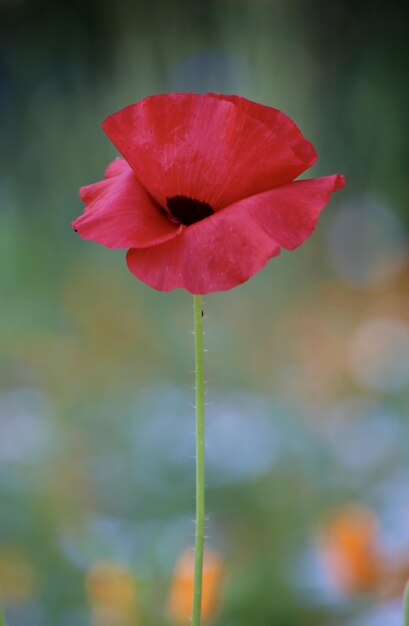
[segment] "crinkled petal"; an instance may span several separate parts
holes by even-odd
[[[135,276],[155,289],[167,291],[177,288],[184,288],[195,294],[203,294],[211,292],[230,289],[248,280],[252,275],[261,270],[270,258],[279,254],[281,247],[252,220],[247,224],[237,220],[234,211],[221,211],[184,229],[177,237],[165,243],[145,249],[129,249],[127,256],[127,263],[130,270]]]
[[[106,174],[107,178],[99,182],[81,188],[80,193],[81,198],[86,204],[83,214],[72,223],[73,228],[79,233],[81,237],[112,248],[144,247],[157,244],[176,236],[181,227],[173,223],[165,216],[156,202],[147,192],[138,180],[133,171],[123,159],[116,159],[107,169]]]
[[[86,205],[90,205],[102,193],[108,188],[110,188],[112,181],[107,181],[106,179],[122,174],[126,172],[131,172],[132,170],[124,159],[117,157],[114,161],[109,164],[105,171],[105,179],[96,183],[84,186],[81,187],[79,193],[81,199]]]
[[[295,153],[286,137],[278,135],[263,122],[248,114],[234,103],[207,95],[189,94],[168,94],[149,97],[108,117],[103,124],[103,128],[112,141],[131,166],[142,184],[162,207],[166,207],[167,198],[180,195],[206,202],[217,210],[241,199],[289,182],[306,169],[306,161]]]
[[[105,178],[108,178],[122,174],[129,170],[129,166],[127,162],[123,159],[117,156],[108,166],[105,171]]]
[[[256,103],[240,96],[233,95],[209,94],[214,97],[232,102],[239,108],[252,117],[263,123],[275,133],[279,136],[286,140],[296,154],[304,161],[306,169],[312,166],[316,161],[318,157],[315,149],[312,143],[306,139],[292,119],[278,109]]]
[[[193,293],[200,294],[229,289],[243,283],[264,266],[270,258],[279,254],[281,246],[292,249],[300,245],[314,230],[320,213],[329,200],[331,193],[344,186],[344,176],[335,175],[322,178],[294,182],[233,204],[221,211],[184,229],[175,239],[150,248],[129,250],[127,256],[128,267],[135,276],[152,287],[166,291],[176,288],[184,288]]]
[[[345,183],[344,176],[338,175],[297,181],[245,199],[226,208],[225,212],[233,212],[237,220],[244,225],[255,223],[267,234],[285,248],[291,250],[299,246],[311,235],[315,228],[321,212],[328,202],[332,193],[344,187]]]

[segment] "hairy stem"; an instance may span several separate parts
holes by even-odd
[[[204,381],[203,360],[202,297],[198,295],[194,295],[194,322],[195,344],[196,382],[196,530],[194,572],[193,607],[192,616],[192,626],[200,626],[201,620],[202,588],[203,558],[204,546],[205,500],[205,486],[204,482],[205,464],[204,425]]]

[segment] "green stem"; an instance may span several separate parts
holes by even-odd
[[[409,626],[409,581],[406,585],[404,593],[403,605],[404,613],[404,626]]]
[[[0,608],[0,626],[6,626],[6,624],[1,607]]]
[[[196,534],[194,568],[194,582],[193,597],[192,626],[200,626],[201,620],[202,588],[203,556],[204,546],[205,502],[205,489],[204,480],[205,460],[204,437],[204,381],[203,358],[202,299],[200,295],[194,295],[194,322],[195,344],[196,379]]]

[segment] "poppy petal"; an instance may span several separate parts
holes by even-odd
[[[257,272],[262,269],[270,258],[279,254],[281,247],[252,220],[247,225],[236,219],[235,212],[227,210],[217,213],[184,229],[176,238],[159,245],[142,249],[129,249],[127,256],[127,263],[131,272],[142,281],[154,288],[163,291],[167,291],[177,288],[184,288],[194,294],[203,294],[215,291],[227,290],[244,282]]]
[[[108,178],[119,175],[129,170],[129,166],[125,160],[117,156],[114,161],[109,164],[105,171],[105,178]]]
[[[191,93],[152,96],[125,108],[107,118],[103,124],[103,128],[111,140],[131,166],[142,184],[162,207],[166,207],[167,198],[175,196],[185,196],[207,203],[217,211],[234,202],[289,182],[306,169],[305,160],[296,154],[285,137],[277,135],[272,129],[231,102],[213,97]]]
[[[292,249],[300,245],[314,230],[320,213],[329,200],[331,193],[344,186],[344,176],[335,175],[326,177],[295,182],[246,199],[186,228],[175,238],[162,244],[148,248],[129,250],[127,256],[128,267],[135,276],[152,287],[165,291],[177,288],[184,288],[193,293],[202,294],[232,288],[244,282],[261,269],[270,258],[279,254],[281,246]]]
[[[73,228],[84,238],[112,248],[119,248],[140,247],[154,245],[167,240],[177,235],[181,227],[171,222],[162,212],[160,208],[143,187],[136,177],[133,171],[123,159],[116,159],[107,169],[106,174],[108,178],[80,189],[80,197],[86,204],[83,214],[72,223]]]
[[[304,161],[306,169],[312,166],[316,161],[318,157],[315,149],[312,143],[305,138],[292,119],[278,109],[256,103],[240,96],[215,94],[211,93],[210,96],[229,101],[233,103],[247,114],[263,123],[275,133],[279,136],[286,140],[296,154]]]
[[[345,186],[345,176],[337,175],[324,177],[297,181],[248,198],[226,208],[225,211],[234,211],[235,219],[246,225],[250,222],[256,222],[261,229],[286,249],[292,250],[299,246],[311,235],[315,228],[321,212],[328,202],[332,193]]]

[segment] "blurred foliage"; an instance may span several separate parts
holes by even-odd
[[[249,282],[233,291],[206,297],[208,406],[208,543],[223,561],[220,608],[214,617],[214,626],[368,626],[401,624],[399,601],[409,563],[408,425],[409,351],[407,128],[408,98],[407,4],[337,0],[244,0],[58,1],[1,0],[0,5],[0,120],[3,149],[0,154],[0,598],[6,607],[9,626],[137,626],[164,626],[170,623],[167,608],[176,562],[193,541],[194,475],[191,303],[187,293],[158,294],[128,274],[122,254],[77,239],[68,224],[82,210],[77,187],[99,179],[115,151],[99,127],[105,115],[149,94],[177,90],[233,92],[285,110],[315,144],[321,159],[310,174],[346,173],[347,189],[332,200],[313,238],[295,253],[282,255]],[[377,520],[376,565],[388,578],[360,589],[340,589],[320,541],[330,515],[347,505],[369,506]],[[359,578],[360,550],[354,532],[345,532],[330,554],[342,555]]]

